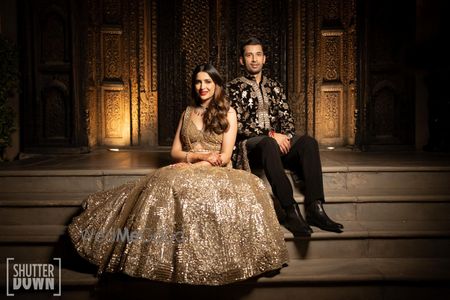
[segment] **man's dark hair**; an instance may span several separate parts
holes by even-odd
[[[240,49],[240,56],[243,57],[244,57],[245,47],[249,45],[261,45],[264,53],[264,47],[263,43],[257,38],[255,37],[251,37],[246,40],[242,42]]]

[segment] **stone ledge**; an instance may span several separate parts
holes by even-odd
[[[360,221],[341,221],[345,228],[343,233],[335,233],[322,230],[316,227],[312,227],[314,231],[310,239],[313,240],[332,240],[355,239],[386,238],[450,238],[450,220],[446,221]],[[296,240],[292,234],[283,227],[285,236],[285,240]]]
[[[0,170],[0,177],[47,177],[68,176],[72,176],[76,177],[81,176],[127,176],[146,175],[157,168],[138,168],[116,169],[104,169],[74,169],[56,170],[52,169],[28,170],[24,169],[20,170]],[[324,173],[335,173],[374,172],[450,172],[450,166],[399,166],[356,165],[358,166],[323,166],[322,171]],[[286,170],[287,175],[293,172]]]
[[[295,259],[290,262],[288,267],[281,270],[280,274],[272,278],[266,278],[262,277],[257,281],[268,284],[293,283],[299,284],[304,283],[333,282],[337,283],[348,282],[395,281],[411,281],[415,282],[428,281],[446,281],[450,280],[450,259],[416,258],[359,258],[357,259],[311,259],[305,260]]]

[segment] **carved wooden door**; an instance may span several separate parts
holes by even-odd
[[[82,120],[83,108],[78,97],[79,87],[77,61],[79,46],[77,39],[76,24],[78,9],[75,1],[69,0],[54,1],[48,0],[25,0],[20,2],[20,14],[21,52],[23,64],[22,73],[23,86],[21,99],[22,111],[21,119],[22,147],[24,151],[41,152],[76,152],[85,151],[87,145],[86,130]]]
[[[23,145],[25,150],[41,152],[64,152],[85,151],[89,148],[116,146],[157,146],[157,121],[156,18],[156,0],[20,0],[21,33],[24,63],[23,74],[24,84],[22,102],[23,110],[22,121]]]
[[[87,103],[87,112],[86,120],[90,147],[98,146],[102,147],[157,146],[157,106],[156,33],[156,0],[84,0],[86,4],[87,29],[84,38],[85,42],[84,63],[85,72],[83,96]]]
[[[381,0],[379,1],[361,1],[362,39],[361,51],[362,63],[362,115],[362,144],[370,149],[400,147],[400,149],[414,145],[414,108],[415,104],[414,89],[414,73],[412,67],[412,58],[415,40],[415,2]]]

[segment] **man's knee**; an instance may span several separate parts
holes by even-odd
[[[310,148],[311,149],[318,149],[319,147],[318,143],[316,139],[308,135],[305,135],[301,137],[297,143],[297,145],[303,148],[304,149]]]
[[[279,146],[275,139],[267,136],[268,137],[264,137],[257,145],[258,148],[263,152],[278,153],[279,151]]]

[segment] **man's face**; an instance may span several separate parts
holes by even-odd
[[[241,65],[243,65],[248,73],[252,75],[256,75],[262,72],[263,64],[264,66],[266,58],[265,56],[261,45],[248,45],[243,49],[245,49],[243,57],[240,57],[240,61]]]

